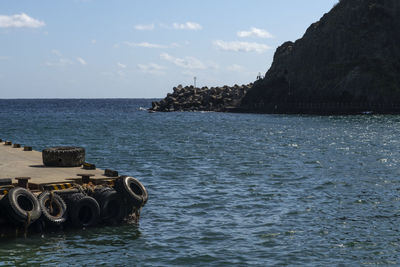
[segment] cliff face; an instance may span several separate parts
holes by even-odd
[[[307,111],[307,107],[317,103],[330,104],[339,109],[347,104],[358,105],[363,108],[372,108],[377,105],[392,106],[400,105],[400,0],[341,0],[331,11],[323,16],[320,20],[309,27],[303,37],[295,42],[286,42],[276,50],[273,63],[263,79],[255,82],[253,86],[242,100],[241,109],[245,111],[276,112]]]

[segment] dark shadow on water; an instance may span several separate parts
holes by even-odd
[[[26,235],[23,228],[16,229],[13,225],[7,223],[2,225],[2,228],[0,234],[0,250],[3,244],[4,245],[8,243],[18,244],[35,242],[39,239],[49,240],[53,238],[59,238],[61,237],[67,239],[84,239],[88,240],[95,239],[99,237],[103,239],[113,238],[116,236],[123,237],[132,241],[141,237],[141,233],[137,224],[128,224],[109,226],[100,225],[96,227],[80,229],[69,227],[63,229],[59,228],[53,228],[47,229],[41,232],[35,227],[35,223],[30,226]]]

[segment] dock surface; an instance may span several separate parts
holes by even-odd
[[[81,179],[76,174],[93,174],[92,178],[93,180],[100,179],[104,179],[108,178],[104,174],[104,170],[97,169],[93,170],[87,170],[80,167],[47,167],[43,165],[42,156],[42,152],[34,151],[26,151],[22,148],[15,148],[2,142],[0,144],[0,178],[13,178],[13,183],[17,183],[16,177],[30,177],[29,184],[38,184],[36,185],[55,183],[69,183],[73,181],[73,179]]]

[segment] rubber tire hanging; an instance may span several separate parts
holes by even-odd
[[[75,193],[70,195],[65,199],[67,204],[69,218],[73,226],[80,228],[89,227],[97,225],[99,221],[100,215],[100,207],[97,201],[93,198],[85,195],[81,193]]]
[[[116,191],[124,195],[127,200],[134,206],[139,209],[140,208],[145,205],[148,199],[148,193],[146,189],[143,184],[139,182],[136,178],[128,176],[121,176],[121,177],[117,179],[115,183],[115,187]]]
[[[127,208],[125,203],[123,199],[117,191],[113,189],[108,187],[103,187],[105,188],[96,189],[92,196],[98,201],[100,208],[100,216],[102,221],[107,224],[116,224],[122,222],[127,215]]]
[[[58,226],[62,224],[67,220],[68,216],[67,210],[67,206],[61,197],[55,193],[53,193],[46,191],[39,195],[38,199],[41,209],[42,213],[42,217],[46,224],[54,226]]]
[[[19,226],[25,225],[29,225],[39,219],[41,215],[41,211],[39,202],[37,198],[28,190],[24,188],[20,187],[16,187],[11,189],[8,194],[4,196],[2,200],[2,204],[5,209],[9,219],[11,222]]]

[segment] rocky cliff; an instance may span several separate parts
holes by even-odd
[[[249,112],[308,113],[314,112],[343,113],[350,113],[368,110],[383,112],[400,112],[400,0],[341,0],[332,10],[308,28],[303,37],[295,42],[286,42],[276,50],[271,68],[267,72],[264,79],[255,82],[253,86],[242,100],[241,110]]]

